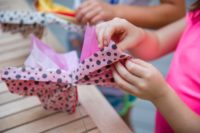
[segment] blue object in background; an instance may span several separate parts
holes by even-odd
[[[110,3],[113,4],[118,4],[119,0],[110,0]]]

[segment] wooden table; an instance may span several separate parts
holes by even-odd
[[[24,97],[13,94],[9,92],[4,82],[0,82],[0,132],[11,133],[30,133],[45,132],[52,133],[56,132],[61,133],[97,133],[101,132],[110,133],[130,133],[131,131],[105,99],[95,86],[79,86],[78,90],[79,96],[80,105],[77,107],[77,111],[73,114],[69,114],[50,110],[44,110],[39,101],[36,97]],[[0,30],[0,69],[4,67],[11,66],[21,66],[29,53],[30,40],[23,38],[20,34],[2,33]],[[0,0],[0,9],[19,9],[30,10],[28,6],[24,0]],[[56,39],[50,31],[48,31],[43,40],[51,44],[50,46],[56,50],[56,51],[63,52],[63,48]]]

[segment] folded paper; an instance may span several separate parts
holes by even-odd
[[[65,30],[74,31],[80,33],[82,33],[82,29],[81,26],[79,26],[68,21],[60,18],[50,13],[43,13],[28,11],[0,11],[0,23],[3,30],[6,31],[18,32],[22,31],[33,32],[33,34],[36,29],[38,31],[35,33],[39,32],[38,30],[42,29],[41,27],[47,26],[47,25],[51,24],[55,24],[59,25],[65,29]]]
[[[123,62],[129,58],[131,58],[129,55],[119,50],[114,44],[110,44],[109,46],[99,50],[94,27],[88,27],[85,34],[85,40],[83,45],[83,49],[81,57],[81,62],[78,62],[78,59],[73,52],[68,54],[60,54],[56,53],[37,38],[32,37],[32,50],[30,55],[25,63],[25,67],[18,68],[14,67],[6,68],[2,71],[1,77],[6,83],[9,89],[12,93],[16,93],[22,95],[34,95],[38,96],[42,103],[45,108],[50,109],[60,110],[61,111],[74,112],[77,102],[78,98],[77,93],[77,85],[95,85],[116,87],[117,86],[113,79],[112,72],[114,63],[119,62]]]

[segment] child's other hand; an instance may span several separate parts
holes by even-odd
[[[114,41],[117,45],[119,49],[124,50],[122,51],[127,50],[133,48],[143,40],[145,36],[145,34],[144,30],[133,25],[124,19],[117,18],[113,18],[115,19],[105,22],[103,22],[99,24],[96,26],[96,30],[97,38],[99,43],[99,47],[101,48],[108,45],[111,42],[109,41]]]
[[[153,101],[155,100],[159,100],[167,95],[169,91],[168,86],[160,72],[152,65],[139,59],[133,59],[126,61],[125,66],[125,68],[121,63],[117,63],[115,66],[116,71],[113,71],[113,76],[116,82],[122,90],[126,91],[140,98]]]
[[[94,0],[88,0],[84,2],[76,11],[76,17],[77,21],[81,23],[82,24],[90,23],[91,24],[96,24],[101,21],[111,20],[114,16],[114,11],[113,6],[107,3]]]

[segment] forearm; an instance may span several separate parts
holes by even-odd
[[[127,20],[135,25],[145,28],[159,28],[174,21],[183,17],[185,13],[185,9],[184,4],[178,4],[180,5],[175,4],[171,4],[174,2],[164,3],[160,5],[156,6],[137,6],[121,5],[117,5],[114,7],[115,13],[115,17],[118,17],[123,18]]]
[[[162,115],[168,122],[175,132],[182,133],[186,133],[191,132],[195,133],[200,132],[200,117],[190,109],[184,104],[170,87],[167,87],[169,93],[161,98],[160,99],[156,99],[153,101],[152,101]]]
[[[155,59],[159,57],[160,49],[160,43],[158,39],[158,38],[154,32],[144,31],[145,32],[144,35],[145,36],[143,40],[140,42],[139,43],[139,44],[134,47],[129,49],[129,51],[133,56],[134,57],[142,59],[147,61]]]
[[[144,60],[152,60],[160,57],[175,50],[177,46],[179,40],[185,28],[185,19],[183,18],[178,21],[164,27],[156,31],[144,31],[144,39],[138,44],[134,47],[128,50],[134,55],[132,56],[134,56],[138,57]]]

